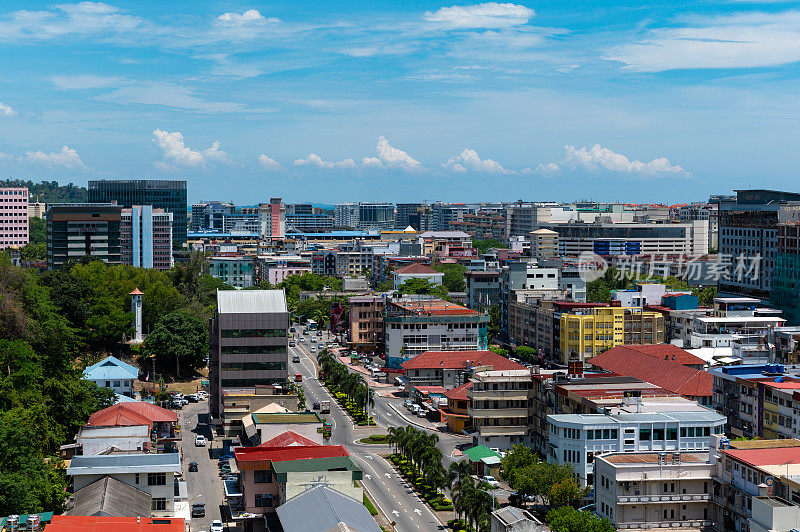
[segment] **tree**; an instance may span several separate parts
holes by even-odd
[[[550,510],[546,515],[545,521],[550,527],[553,532],[613,532],[616,530],[609,520],[600,518],[588,512],[577,510],[570,506],[562,506],[562,507]]]
[[[713,301],[717,296],[717,287],[712,285],[710,286],[696,287],[692,290],[692,294],[698,297],[698,303],[700,306],[704,306],[708,307],[713,305]]]
[[[570,505],[584,498],[589,492],[589,488],[582,488],[576,484],[574,480],[570,478],[557,483],[550,488],[549,497],[550,504],[554,509],[562,506]]]
[[[494,353],[504,357],[508,357],[508,350],[495,346],[490,346],[489,349],[490,351],[494,352]]]
[[[46,260],[47,257],[46,244],[42,243],[29,243],[21,248],[20,253],[20,259],[27,261],[39,261]]]
[[[497,338],[499,335],[499,309],[498,305],[493,305],[489,307],[489,313],[490,321],[487,332],[490,339]]]
[[[29,242],[32,244],[46,244],[46,230],[47,228],[45,219],[35,217],[31,217],[29,220]]]
[[[479,254],[482,255],[490,249],[495,248],[504,248],[505,246],[503,243],[496,239],[491,238],[489,239],[478,240],[476,239],[472,239],[472,246],[477,248]]]
[[[402,283],[398,288],[398,291],[402,294],[411,294],[432,295],[444,299],[449,300],[447,289],[442,285],[432,284],[428,278],[410,278]]]
[[[526,346],[517,346],[514,351],[516,357],[523,361],[530,362],[538,358],[538,352],[533,348]]]
[[[442,281],[443,286],[445,286],[448,292],[462,292],[466,291],[465,276],[466,267],[460,264],[453,264],[435,263],[432,268],[444,274]]]
[[[205,365],[205,357],[208,351],[208,340],[206,328],[199,320],[182,312],[173,312],[164,316],[156,325],[155,329],[146,339],[142,346],[142,351],[146,357],[155,357],[158,370],[163,372],[174,365],[176,376],[180,376],[182,367],[184,371],[199,369]]]

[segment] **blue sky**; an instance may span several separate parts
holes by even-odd
[[[139,177],[188,179],[191,201],[221,199],[250,204],[272,196],[328,203],[348,200],[443,201],[508,200],[691,201],[749,186],[798,190],[800,120],[800,3],[783,1],[678,2],[556,1],[505,3],[449,3],[422,1],[272,2],[110,2],[54,3],[5,0],[0,11],[0,175],[29,179],[55,179],[83,184],[89,179]]]

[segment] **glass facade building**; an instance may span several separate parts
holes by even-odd
[[[116,201],[121,207],[130,208],[135,205],[150,205],[164,210],[173,214],[172,230],[173,234],[173,246],[182,247],[187,241],[187,182],[182,180],[94,180],[88,182],[88,190],[89,202],[96,203],[107,203]]]

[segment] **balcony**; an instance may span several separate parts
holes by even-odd
[[[502,418],[506,417],[527,418],[529,413],[528,407],[518,408],[474,408],[470,407],[467,411],[470,416],[476,418]]]
[[[521,400],[526,401],[532,398],[532,390],[475,390],[473,389],[468,391],[468,397],[477,400]]]
[[[675,520],[671,521],[659,521],[637,522],[631,522],[617,523],[615,527],[619,530],[640,530],[664,528],[692,528],[699,529],[713,526],[711,520],[689,520],[685,521]]]
[[[706,493],[700,493],[698,494],[673,494],[651,495],[625,496],[618,496],[617,499],[618,504],[662,503],[687,502],[705,502],[711,500],[711,495]]]
[[[481,426],[473,427],[482,437],[503,436],[509,436],[514,435],[523,436],[528,434],[528,427],[526,423],[525,425],[513,426]]]

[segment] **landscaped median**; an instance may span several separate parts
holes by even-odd
[[[436,511],[453,511],[453,503],[448,499],[434,487],[426,483],[422,475],[410,461],[397,454],[392,454],[386,458],[395,465],[400,475],[410,484],[414,486],[421,498],[425,500],[432,509]]]
[[[391,436],[388,434],[376,434],[360,439],[359,442],[365,444],[387,444],[391,443]]]

